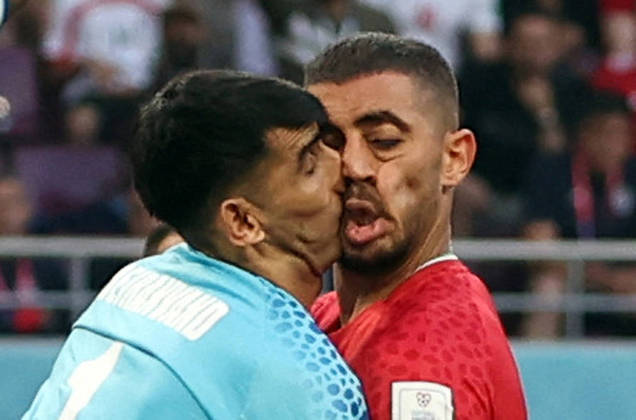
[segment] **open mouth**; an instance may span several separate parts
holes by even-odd
[[[346,238],[352,245],[359,246],[365,245],[377,239],[382,236],[388,231],[389,225],[389,221],[378,212],[371,202],[354,198],[349,198],[345,204],[344,229],[344,234]]]

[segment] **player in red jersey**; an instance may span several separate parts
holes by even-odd
[[[527,416],[522,386],[515,361],[490,296],[484,285],[452,254],[450,220],[453,190],[469,172],[476,152],[475,137],[469,130],[459,129],[457,85],[451,69],[435,49],[420,42],[382,34],[364,34],[340,42],[326,50],[307,66],[306,80],[309,90],[322,100],[332,120],[345,134],[346,142],[342,150],[343,172],[347,185],[341,235],[344,253],[336,273],[336,294],[325,295],[313,306],[314,315],[362,380],[374,420],[400,419],[525,420]]]

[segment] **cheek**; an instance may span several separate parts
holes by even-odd
[[[434,176],[429,170],[429,176],[421,165],[415,165],[412,163],[402,163],[400,164],[387,164],[378,172],[378,189],[387,210],[395,217],[402,219],[409,214],[414,212],[418,212],[423,203],[431,199],[436,195],[438,187],[438,176]]]
[[[302,217],[312,217],[317,214],[321,214],[326,210],[331,210],[336,204],[340,205],[340,203],[336,203],[337,200],[329,184],[325,178],[316,176],[298,184],[293,195],[288,202],[289,207],[295,215]]]

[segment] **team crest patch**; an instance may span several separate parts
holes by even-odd
[[[438,383],[422,381],[413,381],[409,382],[392,382],[392,420],[452,420],[454,411],[452,389],[449,387]]]

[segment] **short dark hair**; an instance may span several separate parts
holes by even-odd
[[[581,106],[579,112],[575,121],[577,130],[580,130],[588,122],[597,118],[612,114],[622,114],[628,116],[631,111],[628,103],[625,97],[617,93],[606,91],[592,91],[587,96],[586,100]]]
[[[276,78],[259,77],[233,71],[208,70],[192,72],[176,77],[157,93],[153,99],[141,109],[131,149],[131,156],[135,186],[145,206],[151,214],[173,226],[183,235],[185,230],[196,228],[210,219],[212,206],[221,202],[228,190],[239,183],[267,154],[266,135],[268,130],[275,128],[299,129],[314,123],[324,125],[328,120],[324,107],[316,98],[300,87]]]
[[[190,7],[183,5],[177,5],[170,7],[164,11],[162,16],[163,18],[164,26],[170,25],[171,23],[180,22],[184,22],[196,24],[200,23],[200,19],[195,10]]]
[[[555,23],[559,23],[564,19],[556,14],[549,11],[544,8],[537,5],[530,4],[510,12],[506,14],[504,21],[503,32],[504,37],[509,38],[512,34],[521,20],[528,18],[539,18]]]
[[[308,64],[305,69],[305,85],[309,85],[326,82],[340,84],[359,77],[389,71],[395,71],[417,78],[423,85],[436,91],[440,99],[447,103],[451,119],[448,123],[456,128],[458,121],[459,106],[457,81],[450,65],[434,47],[419,41],[384,33],[368,32],[359,34],[343,40],[329,47]]]

